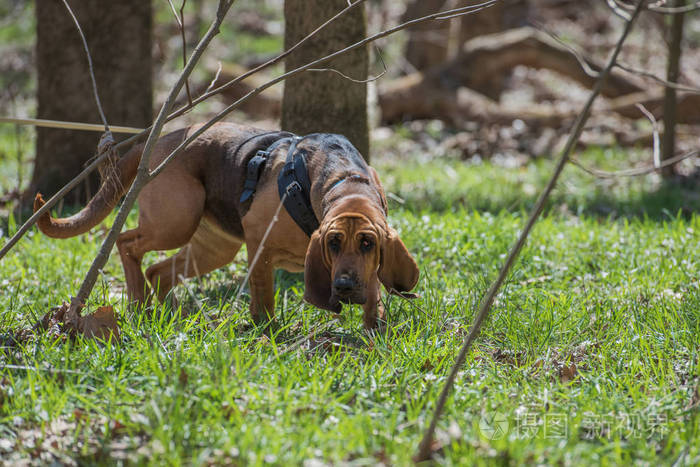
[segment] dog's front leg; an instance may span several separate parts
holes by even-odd
[[[384,307],[381,301],[381,290],[378,284],[374,284],[368,291],[367,301],[363,305],[363,310],[364,312],[363,317],[364,327],[367,329],[374,329],[380,326],[381,323],[385,322],[385,312]]]
[[[258,259],[256,264],[251,264],[255,256],[256,249],[249,247],[248,260],[249,264],[249,268],[253,268],[249,278],[251,299],[250,309],[253,321],[257,324],[264,324],[270,321],[274,318],[274,289],[273,266],[268,256],[262,253]]]

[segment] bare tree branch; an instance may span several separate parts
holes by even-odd
[[[653,7],[653,6],[649,8],[650,10],[658,13],[667,14],[684,14],[696,10],[700,9],[700,2],[697,2],[694,4],[678,7]]]
[[[355,83],[367,83],[372,82],[377,80],[386,74],[388,70],[386,65],[381,54],[381,50],[376,46],[375,49],[383,67],[383,71],[378,75],[363,80],[359,80],[348,76],[336,69],[332,68],[311,68],[305,71],[322,72],[333,72],[339,75],[343,78]]]
[[[605,80],[611,71],[626,39],[636,19],[643,9],[645,0],[639,0],[607,64],[601,73],[583,109],[576,120],[550,180],[538,199],[525,226],[516,242],[512,247],[498,276],[489,289],[482,301],[469,334],[465,338],[462,346],[438,399],[431,422],[425,433],[414,458],[416,462],[424,461],[430,459],[432,453],[431,448],[437,423],[441,415],[458,371],[461,367],[472,344],[478,335],[483,322],[488,315],[493,301],[519,254],[532,228],[536,222],[547,200],[567,162],[570,154],[579,139],[584,126],[589,116],[593,104],[602,89]]]
[[[100,100],[95,77],[94,72],[92,59],[85,36],[79,23],[74,13],[66,0],[62,0],[65,6],[74,22],[79,33],[84,47],[88,62],[89,72],[91,79],[96,104],[105,128],[105,132],[109,132],[109,126],[104,112]]]
[[[616,67],[628,72],[634,74],[651,79],[661,84],[666,87],[672,88],[676,90],[696,94],[700,94],[700,87],[689,86],[680,84],[676,82],[672,82],[646,71],[632,67],[624,63],[617,63]]]
[[[176,21],[180,30],[182,47],[182,53],[183,67],[185,66],[187,61],[186,48],[186,39],[184,25],[184,8],[187,0],[184,0],[179,11],[179,16],[177,11],[172,1],[173,0],[167,0],[170,6]],[[189,84],[189,79],[185,83],[186,93],[188,98],[188,102],[189,106],[193,105]]]
[[[623,9],[615,0],[606,0],[606,1],[608,5],[615,14],[621,18],[626,21],[629,21],[631,18],[628,12]]]
[[[208,86],[205,90],[205,93],[207,93],[214,88],[215,83],[217,82],[222,71],[222,62],[220,61],[219,60],[217,70],[214,77],[213,78]]]
[[[641,104],[637,103],[635,106],[649,119],[652,125],[653,145],[653,161],[654,167],[661,167],[660,145],[660,141],[658,128],[658,122],[652,113]]]
[[[552,31],[548,30],[542,23],[537,23],[533,25],[539,30],[543,32],[553,39],[572,53],[579,63],[584,72],[589,76],[593,78],[599,78],[599,73],[593,69],[585,58],[580,51],[563,41],[557,34]]]
[[[571,157],[571,163],[585,172],[598,178],[606,179],[624,177],[629,177],[646,175],[651,173],[656,172],[665,167],[673,165],[684,160],[699,155],[700,151],[694,150],[663,161],[657,166],[654,165],[637,168],[623,170],[610,172],[588,167],[579,160],[577,158]]]
[[[688,86],[666,80],[647,71],[635,68],[622,62],[616,62],[615,67],[625,71],[642,77],[651,79],[667,87],[673,88],[679,91],[700,94],[700,87]],[[575,56],[581,67],[588,76],[596,78],[599,73],[592,69],[587,61],[580,51],[563,41],[557,34],[550,30],[540,23],[534,23],[535,27],[545,33],[560,44],[566,48]]]
[[[647,9],[656,13],[667,14],[681,14],[690,12],[695,10],[700,9],[700,2],[696,2],[693,4],[684,6],[668,7],[663,6],[666,2],[666,0],[660,0],[655,3],[648,6]],[[634,4],[628,4],[620,0],[606,0],[609,5],[613,8],[613,5],[617,10],[621,10],[623,13],[634,10]]]

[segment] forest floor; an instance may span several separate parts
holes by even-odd
[[[15,342],[5,333],[0,351],[0,460],[33,462],[100,463],[122,460],[156,464],[296,464],[349,463],[353,465],[408,464],[478,304],[554,165],[550,159],[464,161],[449,154],[435,154],[431,142],[441,138],[430,123],[375,131],[373,161],[390,196],[390,219],[422,270],[414,302],[388,297],[388,327],[380,334],[362,330],[360,309],[348,306],[336,316],[302,303],[303,283],[299,275],[277,273],[277,330],[269,339],[249,321],[246,293],[238,306],[232,303],[246,269],[244,252],[229,266],[175,289],[180,308],[157,304],[150,316],[126,311],[123,275],[117,254],[113,254],[91,297],[89,308],[110,304],[118,312],[122,340],[105,344],[80,338],[72,341],[43,334]],[[600,181],[569,165],[541,221],[537,225],[458,377],[439,427],[434,457],[449,465],[545,463],[571,465],[599,463],[700,463],[700,302],[699,195],[683,178],[664,183],[656,175]],[[85,235],[67,240],[50,240],[34,230],[0,262],[0,331],[30,326],[43,314],[75,293],[106,231],[100,227]],[[584,163],[607,170],[644,164],[636,153],[592,148],[579,156]],[[0,167],[0,179],[9,183],[17,169],[7,162]],[[6,215],[1,222],[3,243],[17,226]],[[7,131],[0,139],[3,150],[10,155],[17,143]]]

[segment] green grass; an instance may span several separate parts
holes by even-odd
[[[233,306],[232,299],[246,270],[243,254],[230,266],[188,284],[201,309],[182,286],[176,292],[183,310],[194,314],[184,319],[168,305],[157,306],[152,317],[125,312],[122,271],[115,253],[91,297],[91,307],[112,303],[120,314],[123,341],[105,345],[81,339],[71,343],[43,336],[0,351],[0,434],[0,455],[45,460],[68,455],[85,463],[113,462],[122,457],[139,463],[200,464],[205,462],[285,465],[309,459],[333,462],[408,464],[480,299],[496,273],[553,165],[546,159],[512,170],[487,163],[475,165],[447,158],[424,159],[414,154],[394,155],[380,147],[375,162],[387,189],[406,203],[392,202],[391,221],[420,264],[419,300],[388,299],[389,330],[373,336],[362,331],[360,310],[348,307],[339,318],[302,304],[303,286],[298,276],[278,274],[277,313],[280,330],[268,339],[250,324],[245,303]],[[437,459],[448,465],[545,463],[550,464],[700,463],[698,400],[700,324],[700,264],[698,204],[692,190],[660,184],[654,177],[600,183],[569,166],[542,221],[536,226],[459,376],[439,427]],[[75,292],[105,231],[98,229],[85,236],[62,241],[50,240],[33,231],[0,264],[0,330],[25,325]],[[628,165],[622,153],[592,150],[584,156],[587,163],[607,168]]]

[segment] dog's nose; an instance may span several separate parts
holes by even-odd
[[[334,292],[338,295],[347,295],[353,291],[357,283],[348,275],[343,274],[339,276],[334,280],[333,285]]]

